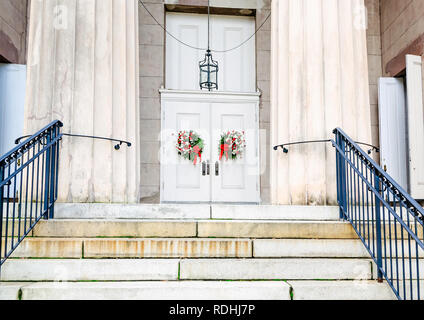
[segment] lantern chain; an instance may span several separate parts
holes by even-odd
[[[199,50],[203,51],[207,50],[206,48],[202,48],[193,46],[179,39],[167,30],[153,15],[148,9],[144,3],[140,0],[138,0],[139,2],[144,8],[149,15],[150,15],[157,25],[159,25],[165,32],[167,34],[172,38],[181,44],[195,50]],[[269,19],[271,17],[271,13],[268,14],[268,15],[262,23],[256,30],[253,34],[240,44],[232,48],[225,50],[216,50],[212,49],[209,51],[219,53],[224,53],[235,50],[241,47],[246,43],[252,39],[260,30]]]

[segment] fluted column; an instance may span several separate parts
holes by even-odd
[[[337,127],[343,128],[352,138],[371,143],[371,128],[367,65],[365,10],[363,0],[272,0],[272,50],[271,137],[272,145],[288,142],[333,138],[332,130]],[[336,204],[335,150],[328,144],[312,144],[289,147],[289,153],[271,151],[271,197],[274,204],[327,205]]]
[[[32,0],[31,5],[29,40],[26,116],[25,130],[29,135],[56,118],[64,122],[63,131],[69,133],[102,136],[128,140],[133,143],[131,148],[122,147],[120,151],[115,151],[113,142],[76,138],[64,137],[60,157],[59,192],[59,201],[68,202],[128,202],[133,203],[139,201],[139,171],[138,84],[138,10],[137,0]]]

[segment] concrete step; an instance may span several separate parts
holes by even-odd
[[[285,258],[290,257],[307,257],[316,258],[320,257],[369,258],[368,253],[360,240],[347,240],[341,239],[337,240],[273,239],[231,239],[189,238],[185,239],[177,238],[144,238],[140,239],[126,238],[110,238],[104,239],[82,238],[27,238],[17,249],[11,258],[249,258],[256,257],[260,258],[277,257]]]
[[[143,281],[141,282],[95,282],[41,283],[30,283],[23,285],[19,284],[13,285],[14,290],[5,298],[14,299],[18,296],[18,291],[21,285],[21,299],[24,300],[290,300],[290,287],[285,281],[265,281],[243,282],[211,281]]]
[[[307,206],[261,205],[257,206],[253,205],[212,205],[211,207],[212,219],[226,219],[249,220],[285,220],[308,221],[339,221],[339,207],[333,206]]]
[[[73,238],[84,237],[88,238],[93,237],[100,237],[104,238],[111,237],[172,237],[178,238],[191,237],[196,237],[197,233],[197,221],[152,220],[64,220],[56,220],[40,221],[34,229],[33,236],[38,237],[68,237]]]
[[[308,259],[303,259],[182,259],[180,265],[180,279],[187,280],[276,280],[280,279],[289,280],[314,280],[318,279],[329,280],[341,280],[360,279],[367,280],[372,279],[372,275],[371,262],[366,259]]]
[[[199,237],[204,238],[274,238],[335,239],[356,239],[357,237],[351,225],[346,222],[332,221],[285,221],[241,220],[169,220],[59,220],[40,221],[32,233],[34,237],[68,237],[72,238],[81,237],[104,237],[127,237],[148,238],[153,237],[164,238],[168,237],[181,238]]]
[[[395,300],[397,299],[390,286],[386,283],[379,283],[376,281],[357,280],[353,281],[288,281],[293,291],[293,300]]]
[[[140,204],[134,205],[124,204],[87,204],[57,203],[55,206],[55,218],[60,219],[228,219],[259,220],[263,219],[280,220],[339,220],[339,211],[338,207],[332,206],[284,206],[262,205],[207,205],[185,204]]]
[[[369,254],[360,240],[338,239],[327,239],[323,240],[317,239],[255,239],[253,242],[253,256],[259,258],[272,258],[276,257],[287,258],[338,258],[370,258]]]
[[[1,233],[1,234],[3,238],[7,234],[8,237],[16,237],[21,236],[23,235],[25,230],[30,228],[30,223],[32,223],[28,220],[27,220],[26,224],[24,219],[23,219],[19,221],[19,219],[14,219],[16,220],[10,219],[3,219],[3,223]],[[31,222],[34,223],[34,220]]]
[[[419,260],[413,258],[409,259],[397,259],[394,257],[391,259],[383,259],[383,268],[390,279],[399,280],[399,281],[408,280],[417,280],[417,268],[422,280],[423,275],[424,265],[424,259],[417,259]],[[376,264],[373,261],[373,274],[374,278],[377,278],[378,269]],[[414,281],[411,282],[414,283]]]
[[[209,205],[183,204],[174,205],[160,204],[101,204],[89,203],[85,204],[63,203],[57,203],[55,206],[55,218],[58,219],[141,219],[211,219],[211,211]]]
[[[24,240],[10,258],[254,258],[370,258],[369,254],[360,240],[340,239],[254,239],[236,238],[232,239],[208,238],[71,238],[45,238],[29,237]],[[424,250],[419,250],[420,258],[424,258]],[[409,257],[409,250],[405,250],[405,257]],[[415,257],[415,248],[410,256]],[[401,242],[398,240],[398,248],[401,248]],[[395,248],[394,241],[391,248]],[[404,243],[406,249],[408,243]]]
[[[76,238],[27,238],[18,248],[11,258],[126,258],[185,258],[189,257],[196,258],[213,257],[217,258],[252,257],[252,241],[247,239],[198,239],[190,238],[186,239],[176,238],[165,238],[161,239],[155,238],[142,239],[124,238],[92,239]]]
[[[1,281],[14,281],[18,282],[23,281],[128,281],[151,280],[178,280],[179,260],[177,259],[104,259],[98,260],[88,259],[10,259],[2,266],[1,277]]]
[[[233,281],[152,281],[126,282],[62,282],[24,283],[0,283],[0,300],[15,300],[19,298],[23,300],[231,300],[355,300],[396,300],[395,295],[387,284],[364,280],[366,281]]]
[[[37,238],[27,237],[17,248],[12,254],[11,258],[83,258],[83,239],[79,238]]]
[[[288,280],[343,280],[360,279],[367,280],[372,279],[371,261],[364,259],[181,259],[73,259],[10,259],[2,266],[1,281],[129,281],[152,280],[275,280],[283,279]]]
[[[253,256],[266,258],[269,257],[302,257],[323,258],[328,257],[351,258],[367,258],[371,257],[361,240],[339,239],[255,239],[253,242]],[[390,257],[389,247],[391,243],[393,258],[395,254],[396,243],[399,257],[401,255],[402,241],[391,241],[393,242],[386,242],[387,248],[386,253],[383,246],[383,256]],[[408,248],[408,242],[404,240],[404,254],[405,258],[411,257],[416,258],[417,254],[414,246],[410,255]],[[418,254],[420,258],[424,258],[424,250],[419,249]]]
[[[198,221],[198,237],[243,238],[266,238],[299,239],[356,239],[357,236],[350,224],[344,222],[334,221],[330,222],[326,221],[256,221],[234,220],[229,221],[223,220],[217,220],[213,221]]]
[[[46,221],[41,219],[29,236],[44,237],[165,237],[173,237],[177,238],[186,237],[256,238],[269,238],[342,239],[356,239],[357,235],[351,225],[345,221],[331,221],[319,220],[315,221],[301,220],[269,220],[265,219],[255,220],[207,219],[200,220],[186,219],[164,219],[160,220],[150,219],[54,219]],[[382,237],[394,239],[397,232],[397,239],[402,239],[402,230],[398,225],[396,229],[387,224],[385,230],[382,228]],[[21,226],[19,231],[19,222],[15,223],[13,229],[10,223],[7,231],[9,238],[13,234],[16,238],[19,233],[23,235],[24,221],[21,221]],[[365,238],[372,238],[376,235],[366,227],[360,229],[364,232]],[[423,237],[423,228],[418,230],[419,239]],[[403,239],[407,239],[406,231],[403,231]],[[3,237],[7,229],[3,228]]]
[[[0,300],[18,300],[20,297],[20,289],[29,284],[27,283],[14,283],[0,282]]]
[[[220,239],[200,238],[196,239],[166,238],[161,239],[147,238],[140,239],[126,238],[110,238],[106,239],[80,238],[27,238],[17,249],[11,258],[214,258],[249,258],[256,257],[260,258],[275,257],[285,258],[290,257],[310,257],[315,258],[322,257],[369,258],[368,253],[360,240],[326,240],[282,239]]]

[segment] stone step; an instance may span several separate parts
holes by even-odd
[[[0,300],[18,300],[20,297],[20,289],[25,286],[29,284],[27,283],[16,283],[0,282]]]
[[[339,221],[339,207],[333,206],[301,206],[279,205],[261,205],[257,206],[253,205],[211,205],[211,211],[212,219],[226,219],[249,220],[285,220],[308,221]]]
[[[2,295],[6,298],[15,300],[21,287],[21,299],[24,300],[290,300],[290,287],[285,281],[264,281],[244,282],[210,281],[142,281],[140,282],[84,282],[52,283],[33,283],[13,285],[14,290],[10,289],[8,295]],[[0,288],[4,287],[0,283]]]
[[[197,233],[197,221],[191,221],[155,220],[68,220],[54,219],[56,220],[40,221],[34,229],[33,236],[38,237],[68,237],[72,238],[85,237],[100,237],[104,238],[111,237],[173,237],[175,238],[196,237]]]
[[[197,226],[201,225],[203,234],[209,232],[209,226],[213,227],[217,224],[221,224],[227,228],[231,227],[240,230],[240,224],[246,223],[246,227],[256,226],[255,233],[261,232],[261,238],[264,231],[277,228],[282,225],[296,226],[297,225],[306,226],[310,223],[312,227],[319,225],[323,226],[328,225],[334,225],[338,226],[347,224],[346,222],[298,221],[252,220],[175,220],[169,219],[165,220],[141,219],[134,220],[126,219],[54,219],[52,220],[42,220],[37,223],[34,230],[29,233],[29,236],[70,237],[97,237],[126,236],[151,237],[193,237],[197,236]],[[9,222],[7,233],[9,237],[21,235],[22,236],[25,229],[25,225],[23,221],[19,224],[17,220],[14,224]],[[6,233],[5,223],[3,225],[2,236],[4,237]]]
[[[241,238],[272,238],[305,239],[356,239],[357,236],[350,224],[344,222],[334,221],[330,222],[326,221],[256,221],[234,220],[229,221],[223,220],[216,220],[212,221],[198,221],[198,237]]]
[[[233,281],[159,281],[121,282],[68,282],[18,283],[0,283],[0,300],[15,300],[19,298],[23,300],[231,300],[355,300],[396,300],[395,295],[387,284],[364,280],[364,281]]]
[[[20,222],[19,219],[12,220],[14,219],[3,219],[3,223],[1,233],[1,234],[3,238],[7,234],[8,237],[18,237],[23,235],[25,230],[29,229],[30,227],[30,223],[34,223],[34,221],[30,222],[30,220],[26,220],[26,224],[24,219],[20,220]],[[7,226],[6,224],[7,221]]]
[[[276,257],[287,258],[337,258],[369,258],[370,256],[365,247],[360,240],[338,239],[323,239],[325,240],[315,239],[311,240],[299,239],[255,239],[253,242],[253,256],[259,258],[272,258]]]
[[[277,257],[289,257],[298,258],[302,257],[321,258],[329,257],[350,258],[369,258],[370,255],[361,240],[339,239],[255,239],[253,242],[253,256],[258,258]],[[385,253],[383,245],[383,256],[390,257],[389,247],[391,243],[392,251],[392,256],[395,257],[395,249],[397,244],[398,252],[398,257],[401,255],[402,241],[386,242],[387,248]],[[412,243],[411,244],[412,251],[410,255],[408,248],[409,248],[408,241],[404,241],[404,257],[407,258],[411,255],[415,259],[417,253]],[[424,250],[418,249],[418,257],[424,258]]]
[[[180,279],[185,280],[276,280],[280,279],[289,280],[347,280],[356,279],[367,280],[372,279],[371,261],[367,259],[311,259],[305,258],[303,259],[183,259],[180,263]]]
[[[376,281],[357,280],[353,281],[289,281],[293,294],[293,300],[395,300],[397,299],[390,286],[386,283],[379,283]]]
[[[370,258],[369,254],[360,240],[340,239],[247,239],[241,238],[237,239],[201,238],[100,238],[45,238],[29,237],[24,240],[10,258],[254,258]],[[424,259],[424,250],[419,250],[420,257]],[[409,257],[409,250],[405,250],[405,257]],[[416,255],[415,250],[411,254],[412,258]],[[398,240],[398,248],[401,248],[401,242]],[[395,242],[392,242],[392,248],[395,248]],[[407,241],[404,248],[407,248]]]
[[[165,259],[32,259],[9,259],[2,268],[1,281],[129,281],[152,280],[279,280],[343,280],[360,279],[367,280],[372,279],[371,262],[367,259],[303,259]]]
[[[163,238],[167,237],[180,238],[200,237],[205,238],[274,238],[335,239],[356,239],[357,237],[351,225],[346,222],[332,221],[285,221],[241,220],[175,220],[62,220],[40,221],[32,233],[34,237],[88,237],[127,237],[148,238],[152,237]]]
[[[83,258],[83,239],[77,238],[37,238],[27,237],[17,248],[13,253],[10,258]]]
[[[165,238],[161,239],[157,238],[140,239],[126,238],[91,239],[78,238],[27,238],[18,248],[11,257],[14,258],[126,258],[204,258],[212,257],[219,258],[252,257],[252,241],[247,239],[197,239]]]
[[[55,219],[132,219],[130,220],[139,219],[211,219],[211,210],[209,205],[185,204],[172,205],[162,204],[104,204],[88,203],[84,204],[64,203],[55,203]]]
[[[1,281],[103,281],[129,281],[152,280],[178,280],[179,259],[102,259],[98,260],[90,259],[10,259],[2,266],[1,275]]]
[[[383,259],[383,270],[385,270],[387,275],[389,279],[400,280],[398,281],[409,280],[417,280],[417,274],[420,275],[421,279],[423,278],[424,263],[424,259],[415,259],[411,258],[401,259],[397,259],[394,257],[391,259]],[[373,274],[374,278],[377,278],[378,269],[376,264],[373,262]],[[412,281],[413,285],[416,284],[417,281]]]
[[[350,224],[344,221],[327,221],[263,220],[227,220],[223,219],[201,220],[167,219],[163,220],[145,219],[138,219],[134,220],[126,219],[54,219],[52,220],[41,220],[29,234],[29,236],[44,237],[163,237],[209,237],[232,238],[269,238],[330,239],[356,239],[357,235]],[[386,226],[386,232],[381,235],[394,238],[395,228]],[[14,236],[18,236],[19,228],[17,222],[14,227],[7,230],[10,237],[14,228]],[[402,229],[396,228],[397,238],[401,239]],[[421,239],[423,230],[419,229],[418,235]],[[365,228],[365,239],[368,235],[368,229]],[[22,221],[20,235],[24,230]],[[402,236],[407,239],[405,230]],[[372,229],[369,236],[373,237]],[[6,230],[3,229],[3,236]]]
[[[135,205],[125,204],[87,204],[57,203],[55,206],[55,218],[58,219],[230,219],[259,220],[263,219],[274,220],[339,220],[339,208],[335,206],[286,206],[264,205],[207,205],[185,204],[139,204]]]

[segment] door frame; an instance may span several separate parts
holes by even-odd
[[[242,203],[258,204],[261,203],[261,194],[260,173],[261,163],[260,151],[259,114],[260,92],[249,93],[235,92],[214,92],[200,91],[178,90],[160,89],[161,110],[161,123],[160,146],[160,203],[190,203],[183,201],[172,202],[163,200],[164,178],[161,160],[165,158],[164,153],[163,141],[165,141],[164,133],[165,123],[164,119],[165,113],[162,107],[164,101],[182,102],[225,103],[231,104],[235,102],[235,104],[243,102],[255,103],[255,126],[257,131],[256,140],[257,170],[258,174],[256,179],[258,188],[258,197],[252,201],[247,201]],[[209,201],[201,203],[212,203],[217,204],[226,202],[215,202]],[[238,203],[230,203],[234,205]]]

